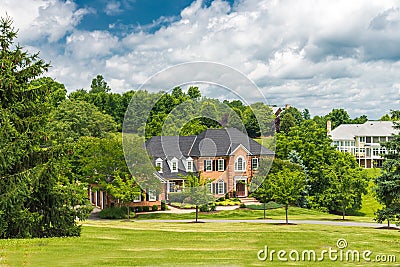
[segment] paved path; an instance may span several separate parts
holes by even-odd
[[[386,226],[386,224],[371,223],[365,222],[336,221],[314,220],[289,220],[289,223],[294,224],[311,224],[326,225],[341,226],[364,227],[378,228]],[[270,219],[262,220],[263,219],[257,220],[244,220],[240,219],[236,220],[222,219],[198,219],[202,222],[213,223],[262,223],[277,224],[281,224],[285,223],[285,220],[274,220]],[[188,222],[192,222],[195,220],[136,220],[136,222],[161,222],[165,223]],[[400,227],[395,227],[398,229],[400,230]],[[396,226],[393,223],[392,227]]]
[[[180,214],[187,213],[191,213],[197,211],[194,209],[182,209],[167,205],[169,209],[164,211],[153,211],[150,213],[175,213]],[[216,210],[218,211],[229,210],[234,210],[239,208],[239,205],[234,205],[236,206],[216,206]],[[147,214],[150,212],[138,212],[135,214]]]

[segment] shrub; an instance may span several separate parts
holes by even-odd
[[[213,202],[210,206],[210,211],[216,211],[216,206]]]
[[[99,217],[103,219],[123,219],[127,218],[127,211],[126,207],[120,207],[122,208],[114,207],[109,207],[111,208],[106,208],[100,211],[99,213]],[[124,208],[126,209],[123,209]]]
[[[200,211],[203,212],[209,212],[210,210],[210,209],[209,205],[205,204],[206,205],[201,205],[200,207]]]
[[[271,201],[267,203],[266,202],[265,209],[275,209],[283,207],[284,205],[276,203],[272,201]],[[245,206],[248,208],[255,210],[263,210],[264,208],[264,204],[262,203],[260,204],[252,204]]]
[[[161,210],[164,211],[167,209],[165,201],[162,201],[161,204]]]
[[[181,192],[173,192],[168,194],[169,201],[170,203],[175,202],[177,202],[182,203],[184,200],[186,196]]]
[[[144,206],[142,207],[144,212],[148,212],[150,210],[149,206]]]
[[[152,211],[157,211],[158,209],[158,205],[154,205],[156,204],[152,205]]]
[[[142,212],[143,210],[144,209],[140,206],[137,206],[136,208],[135,206],[136,212]]]
[[[229,199],[230,198],[229,193],[228,191],[225,195],[225,199]]]
[[[222,197],[218,198],[217,202],[220,202],[225,201],[225,197]]]
[[[242,208],[246,208],[246,205],[243,203],[241,203],[239,207]]]

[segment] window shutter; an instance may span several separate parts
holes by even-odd
[[[227,185],[228,184],[224,183],[224,188],[223,193],[225,194],[227,191]]]
[[[223,159],[223,165],[224,165],[223,169],[225,172],[226,168],[226,161],[227,160]]]
[[[206,160],[204,160],[203,170],[206,171]]]
[[[218,183],[214,183],[213,186],[214,193],[217,194],[218,192]]]
[[[212,163],[213,167],[212,165],[212,170],[215,171],[217,170],[217,160],[213,160]]]

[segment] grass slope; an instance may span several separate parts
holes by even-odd
[[[201,224],[185,223],[164,223],[113,221],[89,221],[83,229],[82,238],[62,238],[19,240],[0,240],[0,266],[191,266],[195,265],[210,266],[265,266],[269,265],[284,266],[393,266],[394,263],[359,262],[355,263],[333,262],[326,257],[323,262],[289,262],[285,264],[275,259],[272,263],[268,260],[264,262],[257,259],[257,252],[266,245],[271,249],[278,250],[282,249],[289,251],[293,249],[300,251],[307,249],[311,249],[319,253],[324,249],[332,248],[336,249],[336,241],[340,238],[345,238],[348,243],[348,249],[357,250],[371,250],[373,254],[371,258],[380,253],[396,255],[399,259],[400,243],[400,233],[397,231],[347,227],[313,225],[278,225],[250,223],[205,223]]]

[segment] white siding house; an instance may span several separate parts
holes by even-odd
[[[337,150],[350,153],[354,155],[360,166],[365,168],[382,167],[383,159],[382,155],[387,153],[386,149],[380,145],[382,142],[386,142],[391,139],[393,134],[398,134],[399,131],[393,128],[393,122],[389,121],[368,121],[363,124],[342,124],[330,132],[332,143],[337,149]]]

